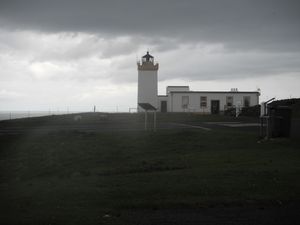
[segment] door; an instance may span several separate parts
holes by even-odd
[[[167,101],[161,101],[161,112],[167,112]]]
[[[211,100],[211,114],[219,114],[220,108],[220,101],[218,100]]]

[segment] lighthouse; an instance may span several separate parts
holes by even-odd
[[[158,84],[157,75],[159,66],[158,63],[154,63],[154,57],[149,54],[149,52],[147,52],[147,54],[143,56],[141,62],[137,62],[138,76],[138,104],[140,103],[148,103],[152,105],[153,107],[157,108],[158,106],[158,87],[157,89]],[[143,109],[138,105],[138,112],[139,112],[143,111]]]

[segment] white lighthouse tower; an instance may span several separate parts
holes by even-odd
[[[157,85],[158,85],[157,80],[157,73],[159,65],[157,65],[159,64],[154,62],[154,57],[149,54],[149,52],[147,52],[147,54],[142,57],[142,62],[138,62],[137,64],[138,74],[138,104],[140,103],[148,103],[150,104],[156,108],[158,107],[158,98],[157,94],[158,90]],[[144,111],[143,110],[143,109],[138,105],[138,112]]]

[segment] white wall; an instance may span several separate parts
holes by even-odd
[[[194,92],[185,92],[187,93],[181,92],[179,93],[173,92],[169,93],[168,110],[170,112],[184,112],[188,111],[191,112],[195,112],[210,113],[211,111],[211,100],[219,100],[220,102],[220,111],[224,111],[224,107],[226,104],[226,96],[233,96],[233,104],[236,105],[241,102],[241,108],[243,105],[243,97],[246,96],[250,96],[250,106],[258,105],[259,101],[258,97],[259,99],[258,93],[254,92],[249,92],[245,93],[241,92],[216,93]],[[182,96],[189,96],[189,104],[188,109],[183,109],[182,106]],[[207,107],[203,108],[204,107],[200,107],[200,96],[206,96],[207,98]]]
[[[155,107],[157,108],[158,104],[157,89],[157,70],[138,70],[138,103],[149,103]],[[138,108],[140,112],[144,110],[141,110],[139,106]]]

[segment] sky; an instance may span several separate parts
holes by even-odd
[[[159,64],[158,79],[159,94],[164,94],[167,85],[189,85],[191,90],[198,91],[212,90],[217,91],[226,91],[236,87],[241,91],[252,91],[261,90],[260,102],[275,97],[279,99],[300,97],[300,0],[148,0],[28,0],[0,0],[0,110],[50,110],[91,111],[95,104],[98,111],[121,111],[128,112],[129,108],[136,108],[137,100],[137,69],[136,62],[149,50]]]

